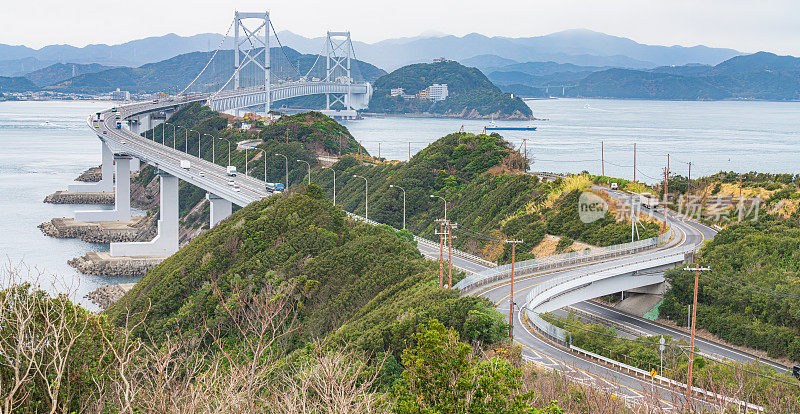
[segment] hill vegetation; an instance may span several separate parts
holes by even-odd
[[[24,77],[4,77],[0,76],[0,93],[20,92],[33,91],[39,90],[38,86],[26,78]]]
[[[357,175],[366,177],[369,183],[369,218],[399,228],[403,225],[403,193],[393,185],[406,189],[406,227],[415,234],[434,240],[438,226],[434,221],[443,217],[443,201],[430,195],[447,198],[447,217],[457,223],[455,246],[490,260],[510,261],[510,250],[501,241],[507,237],[523,238],[526,244],[522,247],[529,251],[548,234],[557,235],[595,245],[606,245],[629,241],[631,225],[625,220],[618,221],[610,212],[603,219],[587,224],[579,220],[577,203],[581,190],[587,190],[592,181],[580,177],[552,182],[542,182],[537,177],[524,173],[526,166],[522,155],[498,134],[454,133],[441,138],[413,156],[410,162],[363,164],[352,158],[344,158],[333,166],[337,176],[337,204],[350,211],[363,215],[365,211],[364,180],[348,178]],[[313,176],[312,181],[331,194],[333,174],[323,170]],[[657,235],[657,225],[648,222],[642,237]],[[533,258],[532,254],[518,250],[518,257]]]
[[[57,63],[46,67],[26,74],[24,77],[41,87],[49,86],[79,75],[95,73],[111,69],[113,67],[97,64]]]
[[[469,68],[453,61],[430,63],[424,63],[405,66],[379,78],[375,83],[373,96],[370,102],[369,111],[377,113],[416,114],[422,113],[469,118],[487,118],[493,115],[497,118],[509,118],[524,119],[532,117],[531,109],[519,98],[513,98],[510,94],[504,93],[476,68]],[[394,88],[403,88],[407,94],[415,94],[433,84],[447,84],[449,95],[444,101],[436,101],[413,99],[405,99],[401,96],[391,96],[390,90]]]
[[[651,99],[706,100],[733,99],[790,100],[800,100],[800,58],[789,56],[778,56],[771,53],[759,52],[751,55],[733,57],[713,67],[707,66],[689,65],[681,67],[659,68],[651,71],[612,69],[591,73],[574,87],[567,90],[567,96]]]

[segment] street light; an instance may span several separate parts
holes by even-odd
[[[206,133],[204,133],[203,136],[208,136],[212,138],[212,163],[216,163],[214,161],[214,147],[215,141],[214,141],[216,138],[210,134]]]
[[[391,185],[388,187],[393,188],[397,188],[401,190],[402,190],[403,194],[403,229],[406,229],[406,193],[405,189],[399,186]]]
[[[288,190],[289,186],[288,185],[288,159],[285,155],[277,153],[276,152],[275,156],[281,156],[285,158],[285,191]],[[265,177],[265,182],[266,180],[266,175]]]
[[[176,125],[171,123],[165,122],[165,124],[172,126],[173,130],[173,150],[175,146],[175,145]],[[162,141],[162,144],[165,145],[164,141]]]
[[[368,181],[365,177],[357,175],[354,174],[353,177],[356,178],[361,178],[365,180],[365,219],[369,220],[368,219]]]
[[[445,198],[441,196],[435,195],[430,195],[431,198],[439,198],[443,200],[444,202],[444,220],[447,220],[447,202]]]
[[[253,148],[255,149],[262,152],[263,153],[264,169],[264,181],[266,184],[267,174],[267,162],[266,158],[267,158],[266,152],[262,149],[254,147]]]
[[[326,168],[329,169],[333,172],[333,204],[335,207],[336,203],[336,175],[335,171],[332,167],[324,166],[321,168],[326,169]]]
[[[218,138],[221,140],[225,139],[224,140],[228,141],[228,164],[226,165],[231,166],[231,146],[232,144],[230,140],[226,138],[222,137]]]
[[[177,126],[185,130],[185,147],[184,151],[187,152],[188,152],[188,133],[189,129],[183,126],[179,125]]]
[[[201,158],[200,153],[200,146],[201,134],[200,132],[196,130],[192,130],[192,131],[197,133],[198,135],[198,158]],[[188,142],[187,145],[187,154],[189,154],[188,149]]]
[[[311,184],[310,173],[310,163],[307,163],[309,162],[302,160],[298,159],[295,161],[305,163],[307,166],[308,172],[307,176],[308,178],[308,182],[309,186]]]

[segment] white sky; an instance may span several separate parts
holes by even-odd
[[[718,47],[728,47],[747,52],[765,50],[786,54],[800,55],[800,0],[491,0],[362,0],[338,1],[282,0],[273,2],[248,0],[220,1],[188,0],[72,0],[0,0],[0,43],[38,47],[50,44],[69,44],[80,46],[92,43],[115,44],[144,37],[175,33],[183,36],[207,32],[224,33],[232,18],[234,9],[245,11],[270,10],[276,30],[288,30],[309,37],[322,36],[326,30],[350,29],[355,40],[373,42],[393,37],[413,36],[430,30],[458,35],[476,32],[483,34],[516,37],[541,35],[572,28],[585,28],[630,38],[642,43],[689,46],[699,44]]]

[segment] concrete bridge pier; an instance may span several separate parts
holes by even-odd
[[[148,242],[138,242],[110,243],[110,256],[166,256],[177,252],[179,248],[179,221],[178,186],[179,178],[159,170],[160,190],[160,215],[157,225],[158,232],[155,238]]]
[[[210,227],[213,228],[220,222],[232,214],[232,203],[212,193],[207,193],[206,197],[210,204]]]
[[[131,156],[114,154],[113,156],[115,167],[115,180],[114,184],[115,200],[114,209],[110,210],[78,211],[75,212],[75,220],[83,222],[122,221],[131,221],[130,194],[130,170]]]
[[[101,140],[101,180],[95,183],[75,184],[68,186],[68,191],[78,193],[101,192],[109,192],[113,191],[114,185],[113,175],[114,163],[114,155],[106,143],[107,142]]]

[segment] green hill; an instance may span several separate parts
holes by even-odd
[[[40,89],[38,86],[26,78],[24,77],[4,77],[0,76],[0,93],[16,92],[20,92],[35,91]]]
[[[399,228],[403,226],[403,193],[391,184],[406,189],[406,226],[412,233],[434,240],[438,240],[436,219],[443,218],[443,201],[430,195],[445,197],[448,201],[448,218],[459,224],[454,246],[489,260],[510,261],[510,248],[506,255],[503,238],[522,238],[527,243],[517,250],[518,258],[534,258],[530,250],[548,234],[557,235],[595,245],[607,245],[630,241],[630,222],[617,222],[610,212],[601,220],[587,224],[579,220],[577,203],[580,190],[586,190],[591,181],[586,177],[542,183],[537,177],[523,173],[526,167],[522,155],[498,134],[453,133],[438,140],[412,157],[410,162],[362,164],[353,158],[344,158],[333,166],[337,176],[337,204],[346,210],[363,215],[365,211],[364,180],[351,178],[354,174],[366,177],[369,183],[369,218]],[[333,175],[328,171],[318,171],[312,177],[312,181],[331,194]],[[649,222],[642,238],[657,235],[658,226]]]
[[[592,73],[579,82],[576,87],[567,89],[567,96],[649,99],[702,100],[741,99],[778,100],[800,100],[800,58],[789,56],[779,56],[771,53],[759,52],[754,54],[734,57],[715,66],[689,65],[674,67],[661,67],[649,71],[618,69],[610,69]]]
[[[506,329],[501,317],[487,300],[474,297],[459,297],[457,292],[440,290],[432,281],[437,272],[435,263],[424,260],[407,234],[350,221],[343,212],[321,197],[320,190],[312,186],[307,193],[273,197],[251,204],[194,240],[141,279],[133,289],[107,311],[110,318],[118,324],[124,323],[128,308],[134,312],[148,311],[144,323],[135,333],[160,341],[177,330],[204,340],[209,339],[206,330],[229,324],[220,307],[238,289],[284,289],[296,306],[296,317],[302,327],[292,335],[293,350],[333,333],[339,338],[358,343],[361,349],[376,351],[401,351],[419,323],[435,318],[458,331],[464,339],[494,342],[502,338]],[[394,316],[376,319],[387,312]]]
[[[504,93],[496,86],[478,69],[467,67],[453,61],[430,63],[424,63],[405,66],[377,79],[374,85],[374,92],[369,108],[369,112],[392,114],[426,113],[467,118],[488,118],[493,115],[498,119],[505,118],[526,119],[532,117],[532,111],[520,98],[513,98],[511,94]],[[394,88],[403,88],[406,94],[415,94],[432,84],[447,84],[449,95],[444,101],[433,102],[428,100],[406,99],[400,96],[392,97],[390,91]]]
[[[90,64],[62,63],[57,63],[29,73],[23,76],[36,84],[43,87],[61,82],[70,78],[81,75],[95,73],[111,69],[111,67],[95,63]]]

